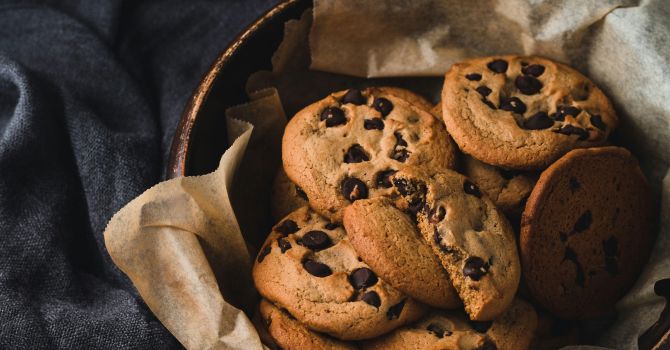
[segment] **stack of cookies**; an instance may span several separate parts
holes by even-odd
[[[338,92],[301,110],[287,125],[282,144],[283,166],[277,174],[272,195],[273,214],[278,221],[257,256],[252,276],[262,298],[253,321],[264,343],[272,349],[550,349],[578,343],[580,334],[573,321],[600,316],[611,308],[635,280],[648,255],[651,243],[652,213],[650,190],[635,158],[624,148],[603,146],[619,122],[607,97],[587,78],[569,67],[540,58],[527,56],[502,56],[476,59],[454,65],[446,75],[441,104],[437,106],[409,91],[397,88],[373,88]]]

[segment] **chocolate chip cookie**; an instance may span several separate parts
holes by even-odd
[[[505,170],[479,161],[468,155],[460,155],[460,161],[459,172],[471,179],[480,189],[486,193],[491,200],[506,216],[514,218],[519,218],[525,209],[526,202],[536,183],[540,176],[540,172],[528,172],[516,170]]]
[[[431,306],[443,308],[455,308],[463,305],[453,286],[448,274],[437,257],[421,235],[416,224],[409,215],[397,209],[388,198],[379,197],[371,199],[357,201],[345,209],[344,223],[349,239],[357,252],[376,274],[395,288],[413,298]]]
[[[253,278],[258,291],[262,296],[288,312],[309,329],[319,332],[327,333],[340,339],[349,340],[372,338],[419,318],[428,310],[426,306],[404,295],[376,276],[355,252],[342,226],[335,225],[306,206],[289,215],[280,223],[275,226],[258,254],[253,270]]]
[[[587,78],[572,68],[543,58],[528,56],[501,56],[475,59],[453,65],[446,75],[442,96],[443,116],[447,129],[462,151],[485,163],[505,169],[528,170],[543,170],[572,149],[593,147],[603,144],[611,131],[618,126],[618,119],[608,98]]]
[[[320,333],[309,330],[301,324],[285,310],[281,310],[267,300],[263,299],[260,303],[259,309],[263,324],[266,328],[266,332],[272,337],[272,341],[276,349],[280,349],[289,350],[293,349],[300,350],[321,350],[325,349],[344,350],[358,350],[360,349],[355,342],[336,339]],[[272,348],[272,344],[269,345],[265,342],[268,347]]]
[[[409,90],[401,88],[395,87],[373,87],[367,89],[367,93],[377,97],[385,97],[388,95],[392,95],[396,97],[400,98],[408,102],[418,108],[424,111],[429,112],[436,106],[422,96],[419,95]]]
[[[388,334],[372,340],[363,341],[359,344],[363,350],[402,350],[408,349],[427,350],[524,350],[529,348],[532,337],[537,321],[536,313],[530,304],[516,297],[507,311],[492,321],[482,322],[470,321],[464,312],[456,310],[434,310],[428,315],[409,325],[401,327]]]
[[[471,319],[479,321],[489,321],[503,313],[509,306],[516,292],[520,278],[519,258],[514,233],[508,221],[485,194],[472,181],[454,171],[423,166],[415,166],[406,168],[392,176],[392,184],[404,200],[400,209],[410,212],[415,212],[422,235],[442,262],[462,300]]]
[[[335,223],[342,223],[344,208],[359,199],[389,196],[393,193],[387,180],[389,175],[407,166],[423,164],[441,168],[453,168],[457,166],[456,147],[443,126],[430,114],[393,95],[375,96],[373,89],[362,93],[354,89],[334,94],[304,109],[294,116],[287,126],[283,137],[282,154],[284,168],[289,178],[305,192],[313,209]]]
[[[524,279],[533,298],[554,315],[567,320],[573,320],[597,317],[609,310],[633,283],[648,256],[652,239],[653,211],[649,186],[639,167],[637,160],[627,150],[617,147],[573,150],[543,172],[530,197],[521,221],[520,249]]]
[[[270,197],[271,213],[276,222],[280,221],[285,217],[294,211],[308,204],[307,196],[304,191],[290,180],[281,166],[275,177],[272,188]]]

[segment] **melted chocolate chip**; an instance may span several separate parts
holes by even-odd
[[[469,181],[465,181],[464,186],[464,190],[466,194],[474,195],[475,197],[480,198],[481,198],[481,194],[479,188],[473,183]]]
[[[402,301],[395,305],[390,307],[386,314],[388,320],[394,320],[399,318],[405,304],[405,300],[402,300]]]
[[[489,267],[489,265],[483,261],[480,257],[471,257],[466,260],[465,265],[463,269],[463,272],[466,277],[470,277],[472,280],[477,281],[483,276],[486,275]]]
[[[566,242],[568,238],[568,237],[567,233],[563,232],[560,232],[559,230],[559,235],[560,239],[562,242]]]
[[[331,269],[326,265],[318,262],[310,261],[308,260],[303,263],[303,266],[307,272],[314,276],[319,277],[326,277],[331,275],[332,273]]]
[[[378,118],[374,118],[372,119],[365,119],[364,122],[364,128],[367,130],[372,130],[376,129],[377,130],[383,130],[384,128],[384,124],[382,119]]]
[[[292,220],[288,219],[277,225],[274,227],[275,231],[276,231],[285,235],[291,234],[297,232],[299,229],[296,222]]]
[[[498,170],[500,174],[504,179],[509,180],[513,179],[515,177],[525,173],[524,171],[516,170],[512,170],[498,169]]]
[[[301,198],[305,200],[308,200],[308,198],[305,192],[297,185],[295,185],[295,195],[296,195]]]
[[[493,322],[494,321],[473,321],[471,320],[470,322],[473,329],[479,333],[486,333],[490,328]]]
[[[476,73],[473,73],[466,75],[466,78],[471,81],[480,81],[482,77],[481,74]]]
[[[453,253],[453,250],[448,248],[447,246],[442,243],[442,240],[441,235],[437,228],[435,228],[434,231],[433,240],[440,248],[443,252],[448,253]]]
[[[271,245],[268,244],[262,249],[258,256],[258,260],[257,258],[258,263],[261,263],[268,254],[270,254],[271,250]]]
[[[355,289],[359,289],[375,285],[378,281],[377,277],[370,269],[366,268],[361,268],[356,270],[351,274],[350,279],[350,283]]]
[[[541,65],[532,65],[522,68],[522,73],[526,75],[531,75],[535,77],[539,77],[540,76],[544,73],[545,69],[545,67]]]
[[[571,177],[569,181],[570,185],[570,189],[574,192],[574,190],[578,189],[580,187],[580,183],[577,181],[575,177]]]
[[[587,131],[578,127],[576,127],[572,125],[565,125],[559,129],[558,132],[559,133],[567,135],[574,135],[572,134],[579,135],[578,141],[579,140],[584,140],[589,137],[587,136],[589,135]]]
[[[382,97],[378,98],[375,98],[372,105],[374,109],[380,112],[383,118],[387,116],[393,110],[393,106],[391,102],[387,99]]]
[[[516,79],[515,84],[518,89],[522,93],[526,95],[533,95],[539,93],[543,86],[541,82],[535,78],[531,76],[523,75],[525,76],[518,76]]]
[[[339,227],[339,225],[333,223],[329,223],[325,225],[325,229],[329,230],[333,230]]]
[[[510,111],[514,113],[521,114],[525,113],[526,111],[526,107],[525,105],[519,98],[515,97],[511,97],[502,104],[501,103],[500,109],[506,111]]]
[[[603,131],[606,131],[606,126],[602,119],[601,115],[592,115],[590,119],[591,124],[599,129]]]
[[[524,121],[524,128],[531,130],[540,130],[548,128],[553,126],[554,122],[544,111],[540,111],[528,119]]]
[[[481,95],[484,97],[487,97],[492,91],[491,89],[485,86],[482,86],[477,88],[476,87],[476,91]]]
[[[407,147],[407,142],[403,139],[401,134],[397,132],[393,134],[396,138],[396,142],[395,147],[401,146],[402,147]]]
[[[570,261],[577,263],[578,261],[578,257],[575,251],[569,247],[566,247],[565,254],[564,252],[564,257],[563,261],[569,260]]]
[[[381,177],[382,186],[385,188],[391,188],[393,185],[390,180],[391,179],[388,178],[398,172],[395,170],[389,170],[382,173],[382,179]]]
[[[408,207],[411,212],[416,215],[417,213],[423,209],[424,209],[425,205],[425,201],[421,201],[414,203],[410,203]]]
[[[436,324],[432,324],[428,325],[427,330],[435,335],[439,338],[443,338],[445,336],[449,336],[453,334],[453,333],[446,330],[442,325]]]
[[[366,102],[363,96],[362,95],[360,90],[354,89],[349,89],[344,96],[342,100],[342,104],[346,104],[350,103],[356,105],[362,105]]]
[[[592,215],[589,209],[575,222],[574,229],[577,232],[581,232],[585,230],[589,229],[590,226],[592,222]]]
[[[392,181],[394,185],[400,194],[403,196],[411,195],[416,190],[414,189],[408,185],[407,180],[403,179],[398,179],[396,178],[392,180]]]
[[[564,320],[560,319],[557,318],[552,325],[550,331],[552,336],[563,336],[567,335],[572,328],[574,323],[571,321]]]
[[[342,191],[345,198],[351,202],[360,199],[366,199],[368,195],[368,189],[364,182],[354,177],[351,177],[342,182]]]
[[[409,158],[410,154],[410,153],[404,150],[400,152],[400,156],[396,160],[402,163],[403,163]]]
[[[560,107],[557,111],[555,118],[558,121],[564,121],[566,116],[570,115],[570,116],[574,117],[578,116],[581,112],[581,109],[575,107],[569,106],[571,107]]]
[[[302,245],[310,249],[322,249],[330,245],[330,240],[327,234],[322,231],[315,230],[307,232],[302,238],[301,241]]]
[[[350,148],[345,156],[344,161],[346,163],[360,163],[365,161],[369,161],[369,158],[365,151],[359,146],[355,145]]]
[[[373,291],[371,291],[367,293],[361,298],[361,301],[365,302],[368,304],[377,308],[381,305],[381,301],[378,294]]]
[[[577,262],[576,265],[576,272],[575,283],[580,286],[583,287],[584,287],[585,281],[585,276],[581,264]]]
[[[615,276],[619,273],[618,271],[618,267],[617,260],[614,258],[610,257],[606,258],[606,271],[614,277]]]
[[[606,257],[615,257],[618,251],[618,240],[613,236],[612,236],[607,240],[602,242],[603,247]]]
[[[429,221],[432,225],[443,220],[446,214],[446,210],[442,207],[438,207],[437,210],[433,211],[430,214]]]
[[[288,250],[292,248],[290,242],[283,238],[279,238],[281,239],[278,239],[278,244],[280,248],[282,254],[283,254]]]
[[[504,60],[500,59],[496,59],[487,65],[488,68],[492,71],[496,73],[504,73],[507,71],[508,67],[508,62]]]
[[[326,126],[329,127],[345,124],[347,121],[343,111],[339,108],[335,107],[328,107],[322,112],[321,119],[326,121]]]
[[[495,105],[491,102],[485,99],[483,99],[482,102],[486,104],[490,108],[495,110],[496,109]]]

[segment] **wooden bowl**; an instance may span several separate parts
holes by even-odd
[[[230,107],[249,102],[245,89],[246,81],[251,74],[260,70],[271,70],[271,58],[283,39],[284,23],[291,19],[298,19],[305,10],[313,6],[312,0],[286,0],[268,11],[251,24],[230,43],[213,63],[198,84],[189,101],[180,119],[174,138],[168,162],[167,179],[189,176],[204,175],[217,169],[221,157],[228,147],[225,117],[225,110]],[[662,349],[670,349],[670,309],[667,304],[659,321],[642,335],[638,340],[639,348],[643,350]],[[656,294],[670,298],[670,279],[659,281],[655,287]]]

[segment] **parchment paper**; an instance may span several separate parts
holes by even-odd
[[[269,232],[267,218],[262,218],[270,202],[257,196],[268,196],[270,183],[280,163],[281,135],[288,116],[334,91],[372,86],[398,86],[408,88],[438,102],[444,75],[452,63],[478,56],[521,53],[539,55],[569,64],[587,75],[611,97],[621,121],[620,131],[611,137],[613,143],[628,147],[638,158],[655,194],[656,208],[660,208],[658,238],[648,265],[629,294],[617,304],[616,310],[599,320],[582,323],[582,330],[594,329],[590,344],[619,349],[637,349],[637,337],[656,321],[666,301],[653,293],[653,282],[670,276],[670,177],[670,109],[662,98],[670,95],[670,50],[664,41],[670,33],[670,15],[660,1],[545,1],[532,4],[515,0],[487,1],[409,1],[315,0],[314,24],[309,10],[298,20],[287,21],[284,40],[273,58],[273,71],[252,74],[246,87],[252,103],[227,111],[229,140],[235,140],[221,160],[219,170],[206,176],[169,180],[150,189],[115,215],[104,234],[111,257],[131,279],[153,312],[187,348],[262,349],[261,345],[248,317],[257,298],[250,273],[257,246]],[[599,349],[593,346],[570,347],[570,349]]]

